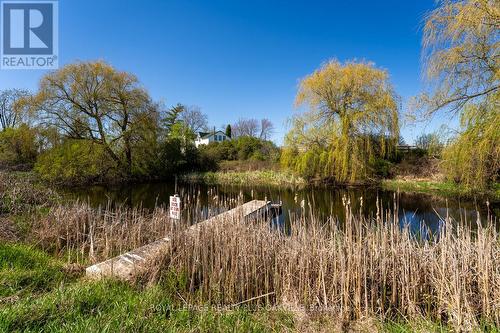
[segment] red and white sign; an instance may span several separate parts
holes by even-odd
[[[173,196],[170,196],[170,218],[180,220],[181,216],[181,201],[179,196],[177,195]]]

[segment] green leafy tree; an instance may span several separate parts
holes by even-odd
[[[232,138],[232,129],[230,124],[229,123],[226,127],[225,131],[225,135],[230,138]]]
[[[365,180],[375,172],[371,167],[377,159],[386,157],[399,138],[398,111],[398,98],[389,80],[389,76],[386,71],[375,68],[373,64],[350,62],[343,64],[333,59],[301,81],[296,99],[296,106],[308,105],[310,109],[305,114],[297,116],[292,120],[292,128],[285,138],[285,148],[282,164],[308,176],[313,176],[331,177],[340,182],[352,182]]]
[[[162,120],[163,125],[167,133],[167,135],[171,132],[175,124],[176,125],[180,120],[180,116],[184,111],[185,113],[186,108],[185,106],[179,103],[167,110],[165,117]]]
[[[499,149],[500,143],[498,126],[500,119],[500,108],[499,104],[500,86],[500,9],[498,1],[484,0],[463,0],[459,1],[441,0],[438,7],[428,15],[425,22],[423,44],[424,48],[425,72],[429,85],[428,91],[419,97],[417,106],[424,111],[424,115],[429,115],[439,110],[450,111],[459,116],[461,125],[460,133],[452,144],[445,148],[443,152],[444,161],[443,166],[447,177],[463,184],[470,189],[485,189],[489,183],[497,181],[499,170]]]
[[[158,111],[148,94],[140,85],[137,78],[129,73],[118,71],[104,62],[83,62],[67,65],[57,71],[49,73],[42,78],[37,94],[23,103],[37,114],[39,121],[42,125],[56,128],[66,138],[85,140],[100,145],[119,170],[128,174],[132,173],[134,159],[133,157],[134,145],[144,137],[143,131],[155,128],[158,121]]]

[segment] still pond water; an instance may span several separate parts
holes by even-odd
[[[343,204],[343,198],[350,201],[354,212],[361,212],[367,216],[375,216],[377,211],[377,200],[384,209],[392,209],[396,201],[398,207],[398,217],[401,225],[409,224],[412,229],[419,229],[422,224],[434,232],[442,225],[442,218],[448,214],[459,223],[465,220],[476,221],[478,211],[482,220],[486,220],[488,213],[498,220],[500,216],[500,204],[491,204],[489,210],[484,199],[466,200],[455,198],[445,198],[425,194],[397,193],[372,187],[356,188],[311,188],[299,190],[256,187],[247,186],[243,187],[235,186],[211,186],[196,184],[178,184],[178,192],[186,206],[190,206],[190,215],[194,212],[198,219],[202,219],[229,207],[234,207],[238,199],[245,202],[253,199],[270,200],[276,203],[282,202],[283,213],[279,223],[288,224],[291,216],[298,216],[312,213],[320,219],[335,215],[341,222],[346,213]],[[169,196],[175,193],[175,185],[171,182],[156,182],[158,183],[137,184],[115,187],[95,186],[83,189],[73,189],[67,193],[72,198],[87,201],[93,206],[122,205],[133,207],[153,208],[157,205],[168,206]],[[361,208],[361,197],[363,202]]]

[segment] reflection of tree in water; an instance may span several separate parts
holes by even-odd
[[[481,216],[486,217],[487,212],[485,203],[452,199],[447,199],[425,194],[396,193],[371,187],[339,188],[314,188],[298,190],[270,188],[266,187],[212,186],[189,184],[179,184],[178,193],[181,197],[186,215],[192,220],[203,219],[252,199],[267,200],[283,203],[283,216],[286,223],[291,219],[303,216],[308,217],[312,215],[317,218],[326,220],[330,216],[336,217],[340,223],[344,223],[346,212],[343,202],[349,202],[352,212],[356,215],[360,214],[369,218],[375,218],[377,213],[377,200],[380,212],[390,210],[394,211],[396,205],[401,226],[408,224],[412,231],[418,231],[422,223],[434,232],[438,230],[442,223],[440,217],[446,217],[448,213],[455,221],[476,221],[476,209],[479,209]],[[82,200],[87,200],[94,206],[107,204],[108,200],[115,204],[121,204],[149,209],[159,205],[168,206],[169,196],[174,194],[174,183],[160,183],[137,184],[115,187],[107,187],[97,186],[85,189],[71,190],[71,195]],[[499,216],[498,205],[491,205],[490,210],[495,216]]]

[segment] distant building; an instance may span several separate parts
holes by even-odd
[[[231,138],[227,136],[224,132],[220,131],[216,131],[214,132],[199,132],[197,133],[197,137],[195,140],[195,146],[198,147],[201,145],[207,145],[212,142],[221,142],[229,140],[231,140]]]
[[[417,149],[419,147],[412,145],[398,145],[397,148],[398,151],[401,152],[409,152]]]

